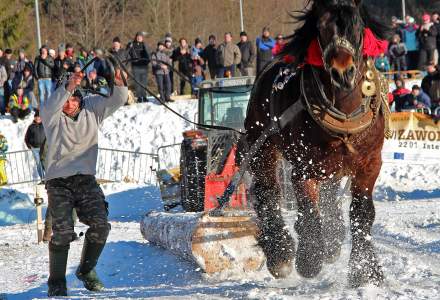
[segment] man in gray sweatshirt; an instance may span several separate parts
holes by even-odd
[[[83,99],[77,88],[81,83],[84,75],[80,73],[73,74],[67,84],[60,86],[41,107],[41,115],[46,136],[47,152],[45,161],[46,173],[46,187],[48,195],[48,209],[53,219],[52,227],[53,235],[49,244],[49,263],[48,296],[66,296],[67,292],[65,273],[69,248],[74,234],[74,223],[71,212],[75,208],[80,221],[89,226],[85,236],[81,260],[76,275],[88,290],[95,291],[101,290],[103,286],[96,273],[95,268],[99,257],[105,245],[110,229],[108,221],[108,204],[102,191],[95,179],[98,148],[98,129],[103,120],[113,113],[127,101],[128,91],[124,85],[119,70],[116,74],[114,93],[108,98],[97,96],[90,96]]]

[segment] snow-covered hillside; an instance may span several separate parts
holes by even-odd
[[[334,264],[326,266],[321,274],[313,280],[301,279],[295,272],[285,280],[274,280],[266,270],[240,277],[236,273],[230,276],[208,277],[197,267],[174,256],[164,250],[151,246],[142,237],[139,228],[139,222],[143,214],[152,209],[158,210],[162,208],[158,188],[154,186],[139,186],[131,184],[109,184],[104,186],[104,191],[110,204],[110,216],[112,231],[98,268],[106,287],[104,292],[93,295],[84,289],[74,275],[80,254],[82,241],[72,242],[67,276],[70,295],[69,299],[149,298],[172,299],[381,299],[439,299],[440,289],[440,188],[440,165],[428,166],[398,166],[386,164],[383,168],[375,190],[376,216],[373,235],[386,278],[384,285],[379,288],[369,286],[358,289],[350,289],[346,283],[347,267],[350,250],[350,236],[346,238],[340,259]],[[5,188],[0,190],[0,299],[19,299],[46,298],[48,261],[46,244],[36,245],[35,213],[32,197],[33,187],[27,186],[16,190]],[[111,148],[154,153],[160,145],[180,142],[182,131],[191,127],[156,103],[147,103],[124,107],[103,123],[100,133],[100,146]],[[25,130],[31,119],[14,124],[7,118],[0,118],[0,131],[9,139],[11,151],[24,149],[23,139]],[[171,104],[179,112],[192,119],[196,110],[196,102],[183,102]],[[290,229],[293,230],[295,212],[286,212]],[[349,199],[344,200],[346,217],[348,213]],[[76,232],[84,231],[86,227],[79,225]]]

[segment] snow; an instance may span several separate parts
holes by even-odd
[[[286,280],[276,280],[270,276],[266,269],[244,276],[237,274],[210,276],[203,274],[198,266],[183,260],[167,251],[150,245],[142,236],[140,230],[140,221],[145,213],[152,210],[160,211],[162,207],[159,189],[155,186],[143,186],[129,183],[104,185],[103,189],[110,204],[110,219],[112,230],[97,269],[106,287],[103,292],[93,294],[85,290],[74,275],[80,256],[82,240],[73,242],[70,250],[67,277],[70,299],[103,299],[148,298],[171,299],[391,299],[438,299],[440,292],[440,209],[438,203],[440,199],[440,165],[397,165],[385,164],[375,189],[376,220],[372,234],[386,279],[382,287],[368,286],[353,290],[347,286],[347,267],[352,243],[348,233],[343,245],[341,256],[334,264],[326,265],[318,277],[310,280],[302,278],[294,271]],[[48,263],[47,244],[36,244],[35,210],[33,204],[33,186],[0,189],[0,299],[46,299]],[[180,142],[182,131],[191,127],[155,103],[146,103],[122,108],[105,122],[100,131],[100,146],[104,147],[155,153],[160,146]],[[24,150],[23,138],[26,127],[31,121],[31,117],[16,124],[3,117],[0,121],[0,130],[8,138],[11,150]],[[196,106],[196,102],[182,101],[171,105],[192,120]],[[293,230],[295,212],[284,212],[289,229]],[[344,199],[345,220],[347,225],[349,197]],[[75,231],[84,232],[87,228],[79,223]]]

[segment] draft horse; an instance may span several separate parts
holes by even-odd
[[[352,237],[352,247],[349,265],[349,282],[353,287],[369,283],[380,284],[383,280],[383,273],[374,250],[370,232],[375,218],[375,210],[372,198],[373,189],[381,167],[381,151],[385,137],[388,109],[386,101],[387,83],[375,68],[371,58],[386,47],[387,27],[372,17],[360,1],[314,1],[310,0],[303,11],[295,18],[303,24],[291,37],[282,54],[258,76],[251,97],[245,123],[247,145],[255,143],[268,127],[276,128],[265,141],[250,163],[256,197],[254,206],[259,220],[260,234],[258,240],[267,258],[267,268],[275,278],[284,278],[292,272],[294,260],[298,274],[311,279],[321,271],[323,263],[332,261],[338,256],[344,235],[339,225],[342,221],[340,212],[333,214],[333,220],[324,225],[320,205],[320,187],[324,181],[340,179],[344,176],[350,176],[352,197],[350,212],[350,226]],[[295,242],[286,228],[280,209],[280,188],[276,178],[277,160],[282,156],[293,165],[292,180],[298,204],[298,218],[295,224],[295,229],[298,235],[298,245],[295,252]],[[294,57],[294,63],[285,63],[286,55]]]

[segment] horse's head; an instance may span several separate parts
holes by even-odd
[[[360,8],[360,0],[334,0],[330,1],[315,1],[315,6],[318,17],[318,41],[320,45],[325,68],[329,74],[334,85],[341,90],[349,91],[353,90],[356,84],[356,76],[362,60],[362,53],[364,25],[361,17]]]

